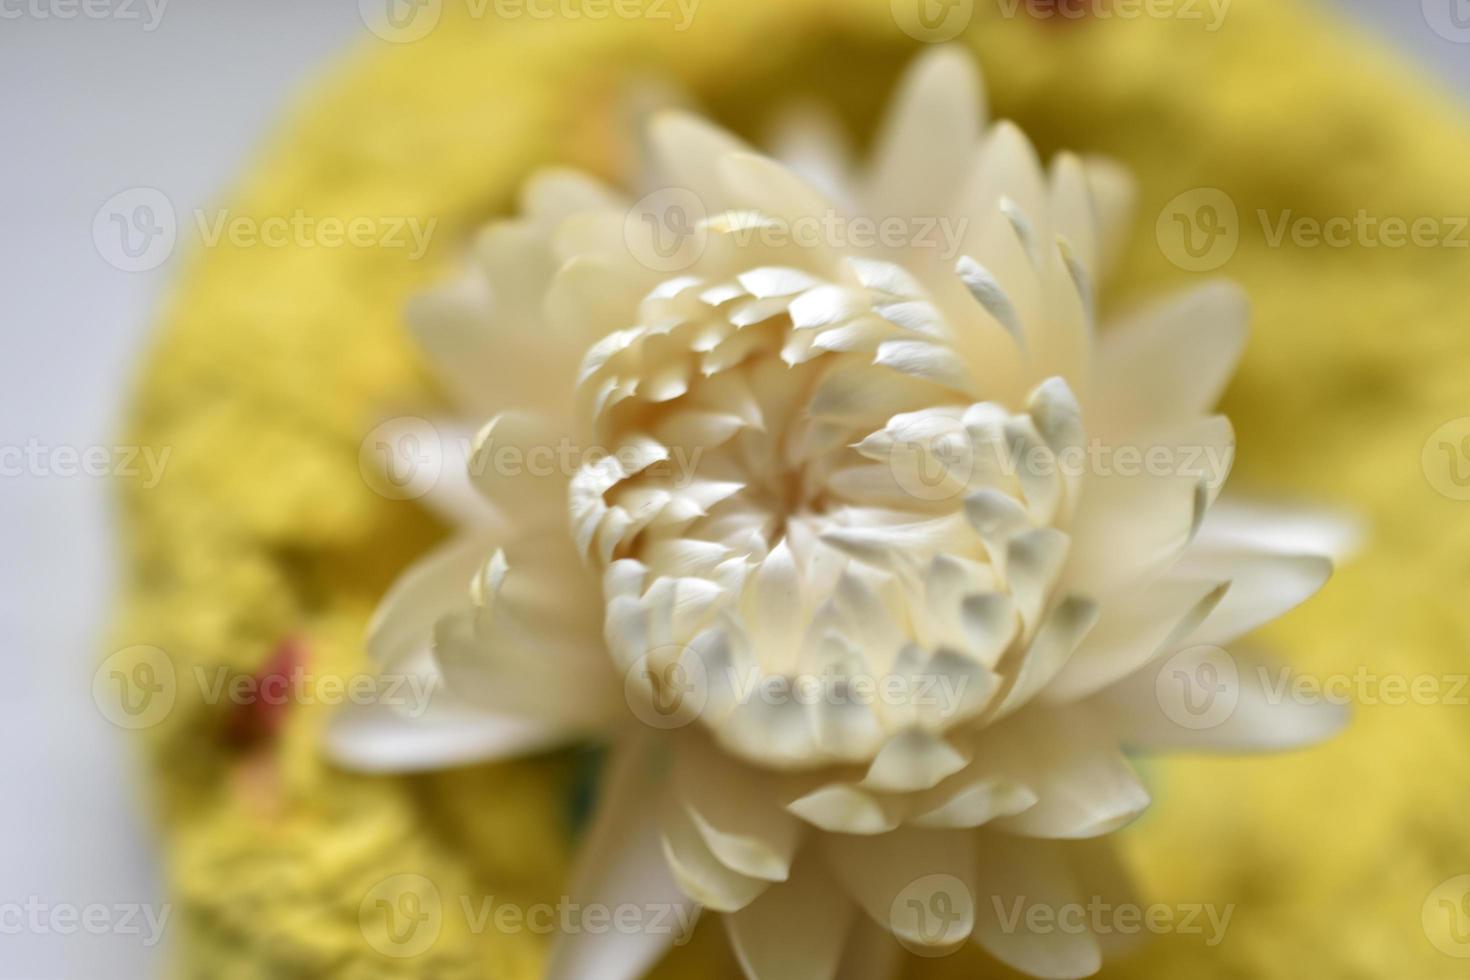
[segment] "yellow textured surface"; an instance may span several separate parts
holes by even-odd
[[[438,29],[416,44],[366,44],[312,94],[227,201],[237,215],[414,216],[439,222],[426,260],[395,249],[195,248],[140,381],[129,422],[136,442],[174,451],[161,485],[124,488],[130,577],[116,643],[161,646],[179,667],[255,672],[283,636],[304,638],[315,673],[362,671],[359,641],[365,618],[395,572],[444,532],[414,504],[375,497],[358,474],[358,444],[379,419],[432,406],[432,394],[398,320],[406,296],[443,275],[476,225],[511,208],[518,183],[537,165],[566,160],[613,176],[628,154],[608,117],[629,80],[660,70],[679,78],[720,120],[754,136],[768,106],[797,91],[830,99],[863,137],[898,71],[920,46],[895,28],[888,0],[703,0],[687,33],[664,21],[501,22],[450,1]],[[1222,272],[1244,283],[1255,301],[1254,338],[1226,404],[1241,437],[1236,485],[1356,509],[1373,527],[1367,547],[1316,599],[1268,632],[1308,674],[1459,675],[1470,669],[1470,506],[1435,492],[1420,453],[1437,426],[1470,412],[1470,249],[1269,247],[1256,210],[1318,217],[1470,215],[1470,129],[1460,111],[1365,40],[1301,0],[1236,0],[1219,33],[1185,18],[1035,24],[983,1],[963,41],[981,53],[996,113],[1018,119],[1047,153],[1066,147],[1117,155],[1141,178],[1140,220],[1109,303],[1196,278],[1170,264],[1154,239],[1154,219],[1174,196],[1202,185],[1227,191],[1242,212],[1241,248]],[[171,714],[142,737],[165,847],[181,976],[536,977],[542,938],[469,929],[458,899],[554,900],[567,861],[579,754],[409,778],[361,778],[332,771],[314,751],[325,709],[294,708],[279,740],[243,753],[227,736],[229,712],[183,682]],[[1198,935],[1166,935],[1104,968],[1107,977],[1449,978],[1470,975],[1470,963],[1437,952],[1421,926],[1421,906],[1439,882],[1470,871],[1470,709],[1461,704],[1360,706],[1346,735],[1305,754],[1237,759],[1177,757],[1147,765],[1156,805],[1125,837],[1145,901],[1237,905],[1225,942],[1209,950]],[[410,871],[432,878],[446,905],[441,935],[425,954],[405,959],[380,955],[360,931],[358,908],[378,880]],[[734,975],[713,922],[663,969],[669,977]],[[910,965],[910,976],[1002,975],[975,951]]]

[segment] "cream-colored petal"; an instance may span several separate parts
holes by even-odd
[[[638,735],[619,746],[605,770],[593,820],[579,848],[567,895],[580,907],[598,906],[611,909],[630,904],[642,908],[667,908],[676,913],[671,918],[690,922],[698,907],[676,884],[662,853],[655,807],[662,792],[657,765],[643,736]],[[559,932],[553,936],[546,966],[547,980],[635,980],[645,974],[681,936],[672,928],[663,931],[654,929]]]
[[[1351,714],[1344,705],[1313,697],[1301,698],[1294,694],[1294,676],[1287,667],[1248,651],[1234,650],[1227,654],[1208,646],[1190,647],[1160,660],[1097,695],[1090,703],[1122,744],[1146,751],[1273,751],[1313,745],[1334,735],[1348,723]]]
[[[977,847],[979,898],[974,940],[1003,963],[1028,975],[1049,980],[1075,980],[1095,974],[1102,964],[1098,941],[1082,915],[1081,929],[1069,918],[1063,929],[1057,918],[1068,909],[1084,908],[1090,897],[1082,892],[1068,863],[1063,843],[1007,838],[995,834],[982,834]],[[1050,927],[1032,929],[1026,915],[1034,907],[1045,911]]]
[[[1197,547],[1225,550],[1232,546],[1284,553],[1322,555],[1338,563],[1351,557],[1358,548],[1365,534],[1364,523],[1350,514],[1295,504],[1236,497],[1228,492],[1212,506],[1195,539]]]
[[[1037,802],[1037,796],[1031,789],[1009,777],[993,775],[983,765],[969,767],[914,800],[913,813],[906,822],[921,827],[960,829],[979,827],[999,817],[1014,815],[1028,809]]]
[[[879,216],[939,215],[949,213],[953,188],[961,181],[978,139],[986,110],[981,81],[972,58],[955,49],[939,48],[914,61],[901,82],[881,129],[872,168],[871,183],[865,195],[870,213]]]
[[[600,583],[582,564],[564,535],[539,534],[514,542],[488,560],[472,587],[476,607],[440,617],[434,629],[434,655],[448,687],[460,699],[497,713],[557,720],[568,726],[595,731],[627,715],[620,684],[603,640],[603,614]]]
[[[511,411],[494,416],[475,437],[468,469],[473,484],[505,520],[521,527],[564,524],[566,520],[568,485],[574,469],[580,462],[565,426],[552,419],[527,412]]]
[[[719,161],[727,155],[747,151],[746,145],[733,135],[698,116],[679,110],[670,109],[657,114],[649,125],[648,136],[658,172],[666,187],[684,189],[693,193],[710,216],[739,204],[727,196],[718,177]]]
[[[1131,315],[1101,333],[1093,372],[1097,387],[1088,407],[1096,413],[1098,430],[1113,435],[1147,432],[1174,425],[1208,411],[1217,403],[1235,368],[1246,340],[1249,310],[1242,291],[1231,283],[1217,282],[1195,288]]]
[[[435,623],[443,616],[457,610],[469,610],[473,605],[471,584],[490,560],[502,538],[497,534],[476,533],[453,539],[417,561],[402,574],[379,603],[367,627],[365,644],[368,655],[385,672],[400,672],[421,661],[429,649]]]
[[[1117,747],[1108,725],[1093,709],[1077,706],[1060,709],[1028,708],[1004,728],[986,733],[994,759],[977,756],[974,767],[983,773],[992,765],[996,774],[1021,782],[1037,795],[1037,804],[1019,813],[993,821],[992,826],[1020,836],[1066,839],[1093,837],[1115,831],[1138,817],[1150,800],[1134,771]]]
[[[1097,622],[1099,611],[1097,604],[1083,597],[1067,596],[1049,612],[1028,648],[1022,653],[1020,662],[1012,668],[1014,679],[996,711],[995,717],[1000,718],[1022,708],[1047,686],[1066,665],[1080,644]]]
[[[894,736],[879,751],[861,784],[864,788],[884,792],[911,792],[929,789],[964,767],[967,761],[964,755],[942,737],[920,729],[908,729]]]
[[[1223,645],[1286,613],[1313,595],[1326,583],[1332,572],[1332,561],[1321,556],[1284,554],[1241,547],[1226,549],[1201,547],[1190,551],[1180,562],[1175,573],[1229,582],[1229,588],[1219,603],[1181,643]]]
[[[1055,703],[1076,702],[1131,674],[1164,653],[1176,648],[1219,604],[1230,584],[1187,580],[1164,580],[1133,596],[1121,597],[1103,608],[1097,625],[1082,641],[1071,658],[1046,688],[1042,699]]]
[[[749,980],[831,980],[838,976],[837,969],[857,907],[829,875],[819,854],[809,853],[798,861],[789,880],[772,886],[750,905],[724,918],[728,933],[740,966]]]
[[[556,724],[533,719],[490,715],[469,707],[452,703],[440,684],[435,686],[422,705],[412,705],[412,714],[398,706],[379,703],[347,703],[332,716],[323,737],[323,749],[335,764],[357,772],[386,773],[436,770],[523,756],[545,751],[574,739],[577,734]]]
[[[716,857],[700,833],[689,813],[675,800],[671,798],[663,804],[660,821],[663,852],[676,881],[684,892],[701,905],[720,912],[734,912],[747,906],[769,887],[770,880],[750,877],[735,871]]]
[[[1120,257],[1124,252],[1129,234],[1133,227],[1138,192],[1135,179],[1125,167],[1111,159],[1092,155],[1085,158],[1085,174],[1093,205],[1099,244],[1099,261],[1096,271],[1099,282],[1111,277]]]
[[[907,955],[888,929],[861,915],[854,915],[836,975],[843,980],[889,980],[898,975]]]
[[[788,810],[815,827],[840,834],[861,835],[883,834],[896,828],[902,820],[904,802],[901,798],[868,792],[853,785],[835,783],[819,787],[787,804]]]
[[[780,806],[779,790],[768,774],[724,756],[699,737],[683,738],[675,750],[674,792],[712,853],[729,868],[746,876],[772,881],[786,881],[800,840],[801,823]]]
[[[910,946],[943,949],[969,936],[976,920],[975,835],[969,831],[932,830],[906,827],[874,838],[835,834],[822,838],[832,872],[872,920],[885,927]]]

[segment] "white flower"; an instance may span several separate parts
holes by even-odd
[[[761,980],[885,974],[897,947],[937,953],[970,936],[1005,963],[1041,976],[1086,976],[1100,966],[1092,932],[1034,933],[1007,917],[1018,901],[1057,907],[1096,889],[1109,849],[1094,840],[1137,817],[1149,800],[1121,748],[1247,748],[1305,743],[1331,733],[1339,719],[1299,705],[1271,703],[1252,669],[1235,670],[1227,708],[1198,725],[1190,672],[1217,667],[1211,651],[1303,601],[1328,578],[1327,537],[1312,523],[1214,504],[1234,447],[1228,422],[1210,414],[1245,340],[1246,304],[1232,286],[1209,283],[1094,332],[1094,289],[1125,226],[1132,188],[1114,166],[1063,155],[1044,173],[1026,137],[1006,122],[983,129],[979,82],[965,56],[943,50],[920,61],[904,85],[870,170],[855,177],[831,146],[807,137],[787,167],[685,114],[661,114],[649,127],[655,193],[637,206],[586,177],[558,171],[530,183],[521,219],[485,231],[466,278],[416,304],[413,325],[468,415],[484,420],[468,470],[498,517],[410,571],[387,599],[369,641],[384,670],[439,673],[450,696],[413,721],[365,711],[339,717],[330,741],[337,756],[364,768],[416,768],[507,756],[590,735],[615,745],[602,800],[573,884],[575,902],[697,905],[721,912],[745,972]],[[655,963],[672,936],[652,930],[558,936],[549,967],[552,977],[633,978]],[[1159,679],[1165,661],[1186,683]]]

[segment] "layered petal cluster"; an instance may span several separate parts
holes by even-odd
[[[720,911],[746,974],[759,979],[884,976],[901,949],[936,954],[970,938],[1004,962],[1042,977],[1086,976],[1100,965],[1099,938],[1086,932],[1031,934],[1005,914],[1017,901],[1054,907],[1126,888],[1101,838],[1137,817],[1149,799],[1124,750],[1182,747],[1251,748],[1305,743],[1329,735],[1339,719],[1317,709],[1272,702],[1240,669],[1227,714],[1200,725],[1192,686],[1160,682],[1160,663],[1188,675],[1226,644],[1309,597],[1329,576],[1331,537],[1315,524],[1216,502],[1234,449],[1229,422],[1211,413],[1244,344],[1247,308],[1236,288],[1212,282],[1095,329],[1096,289],[1126,228],[1132,188],[1117,166],[1063,155],[1045,169],[1025,136],[1008,122],[987,126],[980,82],[966,56],[946,49],[920,60],[903,84],[870,167],[857,168],[810,123],[780,161],[691,116],[665,112],[648,123],[650,195],[636,202],[582,175],[554,171],[530,182],[520,216],[481,235],[466,276],[415,304],[412,324],[478,432],[467,470],[494,517],[407,574],[384,604],[369,641],[384,669],[439,674],[448,694],[423,718],[390,720],[363,709],[337,719],[331,747],[344,760],[377,770],[454,764],[594,737],[615,747],[573,888],[579,904],[665,903]],[[640,930],[558,937],[549,968],[553,977],[636,977],[658,960],[671,936]]]

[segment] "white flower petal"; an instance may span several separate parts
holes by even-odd
[[[747,906],[769,887],[770,880],[750,877],[733,870],[716,856],[700,833],[688,812],[675,803],[665,804],[660,820],[664,854],[677,881],[684,892],[701,905],[722,912],[733,912]]]
[[[962,179],[986,115],[981,82],[972,60],[958,51],[940,48],[918,59],[905,75],[884,122],[872,168],[872,182],[866,194],[870,213],[877,215],[936,215],[946,213],[952,188]]]
[[[840,834],[863,835],[883,834],[899,826],[902,818],[902,804],[897,798],[886,798],[846,784],[829,784],[815,789],[786,804],[789,811],[815,827]]]
[[[661,852],[660,833],[655,815],[660,791],[653,776],[656,769],[642,736],[635,736],[619,747],[606,768],[592,824],[580,846],[568,893],[578,907],[598,906],[613,909],[626,905],[669,909],[684,921],[691,921],[698,907],[677,885]],[[679,936],[672,930],[638,929],[594,933],[582,929],[554,934],[545,969],[548,980],[638,980],[656,963]]]
[[[411,772],[442,769],[523,756],[547,750],[576,738],[575,734],[555,724],[532,719],[488,715],[477,709],[449,703],[441,685],[429,694],[422,713],[411,717],[398,707],[377,703],[348,703],[332,717],[324,734],[323,748],[334,763],[349,770],[371,773]]]
[[[674,791],[710,850],[726,866],[743,875],[770,881],[786,881],[800,838],[800,823],[779,805],[778,792],[768,775],[748,766],[732,765],[720,758],[718,752],[699,741],[684,740],[675,752]]]
[[[994,733],[993,758],[978,753],[973,767],[980,772],[989,771],[1027,786],[1038,797],[1035,805],[1013,816],[997,819],[992,826],[1021,836],[1066,839],[1095,837],[1118,829],[1138,817],[1150,800],[1129,763],[1118,749],[1103,718],[1088,707],[1071,707],[1053,710],[1033,708],[1016,716],[1003,733]]]
[[[1048,841],[1010,840],[994,835],[985,835],[978,849],[977,879],[981,890],[974,940],[1005,964],[1030,975],[1049,980],[1075,980],[1095,974],[1102,964],[1098,940],[1090,928],[1034,930],[1027,926],[1026,911],[1035,905],[1056,914],[1060,908],[1085,905],[1091,896],[1082,893],[1058,843]]]
[[[1298,699],[1293,696],[1293,676],[1286,668],[1239,649],[1228,654],[1236,672],[1227,676],[1202,672],[1208,660],[1213,671],[1219,654],[1209,647],[1189,647],[1150,666],[1099,694],[1091,702],[1121,743],[1145,751],[1272,751],[1313,745],[1334,735],[1350,721],[1347,707],[1327,700]],[[1213,693],[1201,686],[1203,681],[1214,685]]]
[[[911,946],[941,948],[969,935],[975,923],[975,835],[966,831],[932,830],[907,827],[873,838],[836,834],[822,838],[833,873],[873,921],[882,925]],[[906,900],[926,876],[945,876],[959,883],[944,890],[954,921],[936,934],[926,902]]]
[[[833,980],[857,908],[827,873],[819,855],[802,856],[789,881],[772,886],[746,908],[724,918],[737,958],[747,977],[757,980]]]
[[[1101,334],[1094,369],[1097,387],[1093,398],[1099,430],[1121,435],[1165,428],[1207,412],[1217,403],[1237,363],[1246,339],[1249,310],[1241,290],[1231,284],[1220,282],[1200,286],[1128,317]]]

